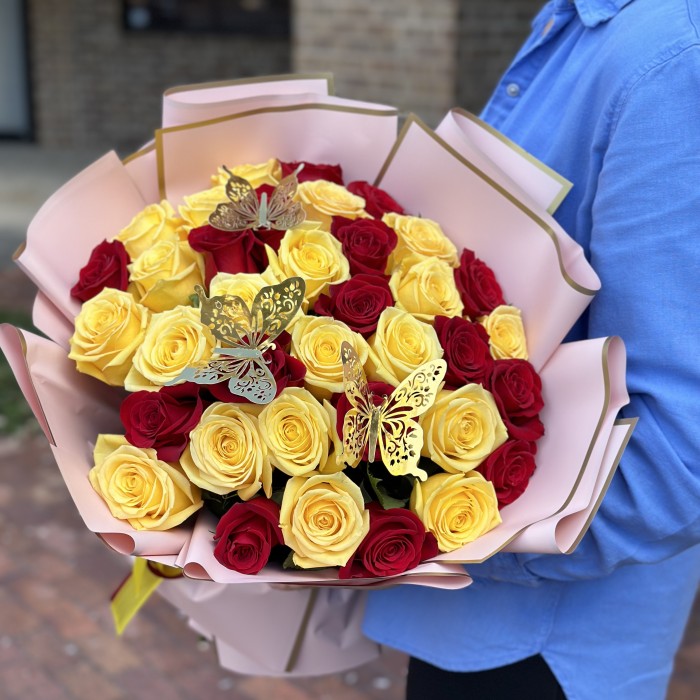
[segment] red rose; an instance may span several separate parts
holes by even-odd
[[[396,246],[398,239],[396,233],[380,220],[363,219],[353,220],[342,217],[333,217],[331,228],[331,233],[342,243],[342,252],[349,261],[351,274],[355,275],[360,273],[384,275],[386,269],[388,258]]]
[[[473,318],[489,314],[496,307],[505,303],[501,289],[491,268],[475,256],[472,250],[464,249],[460,261],[460,266],[454,271],[455,282],[464,306],[464,314]]]
[[[284,348],[289,346],[290,338],[288,333],[284,332],[276,339],[274,348],[266,351],[263,355],[263,359],[267,362],[267,366],[276,381],[276,396],[279,396],[283,389],[289,386],[296,387],[303,387],[307,369],[304,363],[288,354]],[[231,403],[240,403],[249,402],[245,397],[231,393],[228,388],[228,380],[207,387],[208,391],[216,400]]]
[[[374,502],[367,505],[370,516],[370,528],[353,557],[339,572],[340,579],[394,576],[414,568],[422,561],[434,557],[439,553],[436,540],[432,533],[427,533],[423,524],[417,516],[407,509],[399,508],[384,510],[378,503]]]
[[[513,502],[524,492],[535,469],[535,456],[537,448],[536,443],[523,440],[508,440],[489,456],[477,469],[485,478],[493,483],[499,504],[499,508]]]
[[[470,383],[486,384],[491,374],[494,362],[490,353],[488,332],[479,324],[471,322],[461,317],[452,317],[436,316],[434,326],[440,343],[444,351],[443,359],[447,362],[447,371],[445,377],[446,389],[456,389]]]
[[[346,413],[352,407],[344,392],[341,394],[335,394],[332,398],[332,402],[336,409],[337,413],[336,427],[337,433],[342,441],[343,431],[343,425]],[[381,405],[385,397],[390,395],[394,391],[395,387],[386,383],[370,381],[368,384],[369,390],[373,396],[373,403],[377,406]],[[369,460],[368,451],[370,446],[367,446],[362,457],[364,461],[376,461],[379,450],[378,446],[372,460]]]
[[[537,416],[544,404],[541,393],[542,386],[540,377],[531,364],[525,360],[517,359],[495,360],[488,389],[489,388],[494,397],[505,425],[511,438],[530,441],[539,439],[544,433],[544,426]]]
[[[93,249],[87,263],[80,271],[79,280],[72,288],[70,292],[72,296],[84,302],[94,297],[106,287],[110,287],[123,291],[127,289],[129,277],[127,266],[130,261],[123,244],[117,240],[109,243],[105,240]]]
[[[225,567],[244,574],[256,574],[265,566],[269,558],[272,547],[282,544],[283,539],[279,524],[280,508],[275,502],[262,497],[256,497],[246,502],[234,504],[222,517],[217,526],[214,538],[217,543],[214,550],[215,558]]]
[[[205,282],[208,286],[210,281],[219,272],[234,273],[261,273],[267,268],[268,260],[265,244],[277,251],[285,231],[261,228],[255,230],[251,229],[240,231],[223,231],[207,224],[190,231],[188,241],[193,250],[204,254],[205,264]],[[259,200],[264,192],[269,198],[274,188],[273,186],[264,184],[255,189]]]
[[[324,180],[332,182],[339,185],[343,185],[342,169],[340,165],[324,164],[319,164],[307,162],[290,162],[286,163],[280,161],[283,177],[288,176],[303,164],[303,168],[297,175],[298,182],[318,180]]]
[[[262,273],[269,263],[264,244],[270,245],[276,251],[284,232],[265,229],[237,231],[222,231],[207,224],[189,231],[188,241],[193,250],[205,254],[205,280],[207,285],[218,272],[237,273]]]
[[[320,315],[332,317],[347,324],[354,331],[367,337],[376,331],[378,319],[383,310],[389,306],[393,306],[394,302],[387,280],[383,276],[364,274],[358,274],[343,283],[330,286],[329,290],[330,296],[320,295],[314,304],[314,312]]]
[[[157,391],[141,391],[130,394],[122,403],[120,409],[120,417],[125,429],[125,437],[132,445],[142,448],[155,448],[159,459],[169,462],[178,460],[187,445],[190,433],[199,422],[203,409],[198,386],[190,382],[179,385],[162,387]]]
[[[364,198],[366,203],[365,210],[372,216],[378,219],[382,218],[383,214],[391,212],[403,214],[404,210],[387,192],[364,181],[353,181],[346,187],[351,193]]]

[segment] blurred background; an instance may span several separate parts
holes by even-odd
[[[433,127],[450,107],[459,106],[478,113],[529,29],[529,22],[544,0],[180,0],[0,0],[0,321],[30,328],[33,287],[11,263],[12,252],[22,243],[30,218],[53,191],[95,158],[114,148],[123,158],[149,139],[160,122],[160,94],[175,85],[281,73],[333,72],[337,95],[395,105],[404,113],[414,112]],[[390,650],[377,662],[344,674],[316,679],[290,681],[238,676],[219,668],[213,648],[191,631],[175,611],[155,595],[120,640],[113,634],[108,598],[123,576],[127,565],[86,530],[72,504],[45,441],[31,417],[4,359],[0,359],[0,700],[138,699],[160,693],[176,700],[203,697],[210,699],[347,700],[403,698],[406,658]],[[700,697],[700,611],[696,610],[677,660],[669,700],[687,700]]]

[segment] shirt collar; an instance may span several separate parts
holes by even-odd
[[[581,21],[586,27],[591,28],[609,20],[616,15],[619,11],[633,0],[573,0]]]

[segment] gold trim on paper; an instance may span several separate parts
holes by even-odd
[[[450,111],[456,113],[464,117],[477,124],[533,165],[556,181],[561,185],[561,190],[557,195],[550,203],[546,211],[550,214],[554,214],[573,186],[573,184],[567,179],[528,152],[516,143],[504,135],[492,126],[475,115],[461,108],[455,108]]]
[[[293,671],[296,665],[307,630],[311,615],[314,609],[318,595],[319,588],[312,588],[310,592],[309,598],[301,621],[286,665],[284,671],[286,673]]]
[[[328,87],[328,94],[331,96],[335,94],[334,75],[329,72],[284,74],[255,77],[241,78],[228,80],[207,82],[171,87],[163,92],[164,96],[190,91],[205,89],[262,83],[304,80],[326,80]]]
[[[165,180],[165,171],[163,144],[163,136],[169,133],[205,127],[224,122],[262,114],[292,112],[315,109],[313,110],[331,111],[382,117],[396,117],[399,112],[395,109],[375,109],[354,107],[342,105],[332,105],[320,103],[307,103],[283,106],[259,108],[231,115],[227,115],[197,122],[158,129],[155,133],[155,143],[157,155],[158,185],[161,199],[166,199]]]
[[[418,126],[431,138],[447,152],[478,176],[490,185],[537,224],[550,238],[555,246],[561,274],[568,285],[580,293],[589,296],[593,296],[598,292],[587,288],[572,280],[565,268],[560,243],[553,229],[544,221],[515,197],[460,154],[426,125],[421,119],[414,114],[410,114],[407,118],[397,140],[374,183],[379,186],[389,167],[412,125]]]
[[[520,529],[499,547],[481,559],[464,560],[442,559],[435,558],[428,561],[442,563],[469,564],[476,564],[481,563],[495,554],[501,551],[525,531],[528,527],[553,517],[562,512],[571,501],[580,483],[595,445],[598,439],[609,408],[611,397],[611,392],[608,357],[610,344],[617,336],[609,336],[604,343],[601,355],[604,384],[604,400],[600,416],[575,482],[568,496],[560,508],[550,515]],[[626,419],[619,419],[620,423],[624,423]],[[623,447],[620,451],[620,458],[622,454]],[[626,439],[624,446],[628,443]]]
[[[554,515],[560,513],[570,502],[582,478],[591,456],[593,450],[598,439],[609,408],[611,397],[611,389],[608,357],[609,353],[609,347],[616,336],[612,336],[605,339],[602,351],[602,364],[605,396],[603,406],[600,417],[595,429],[578,476],[569,496],[561,507]]]
[[[122,159],[122,165],[126,165],[131,162],[155,150],[155,142],[154,142],[146,146],[131,154]]]
[[[23,356],[28,379],[35,397],[37,406],[43,419],[43,424],[45,425],[48,432],[47,438],[52,446],[57,447],[57,444],[54,437],[48,420],[34,383],[31,373],[27,357],[28,349],[27,342],[22,330],[14,326],[11,327],[16,331],[20,344],[21,351]]]
[[[18,247],[12,255],[12,261],[15,263],[25,250],[27,245],[26,240],[22,241]]]
[[[620,462],[623,454],[631,438],[633,432],[639,419],[635,417],[633,418],[619,419],[614,422],[614,426],[627,426],[627,432],[614,459],[611,470],[607,477],[602,489],[583,527],[573,544],[562,553],[569,554],[574,551],[591,525],[591,523],[599,508]]]

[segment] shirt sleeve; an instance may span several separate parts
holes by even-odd
[[[572,555],[501,554],[467,569],[474,577],[536,585],[540,579],[571,580],[601,577],[624,565],[662,561],[700,542],[700,428],[697,424],[700,407],[700,156],[700,47],[693,46],[661,60],[632,84],[613,119],[609,146],[604,154],[592,210],[591,263],[601,278],[602,288],[590,307],[589,337],[620,335],[626,343],[628,359],[627,383],[631,400],[622,415],[639,417],[639,422],[601,506],[582,542]]]

